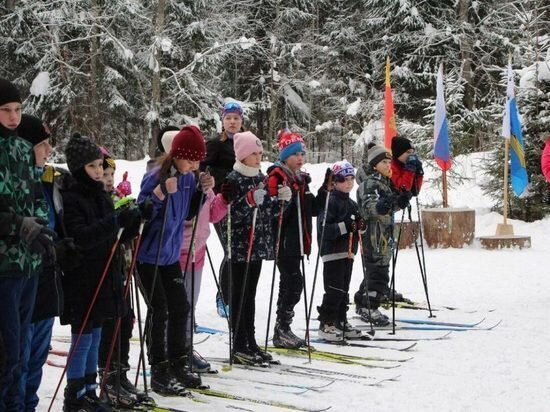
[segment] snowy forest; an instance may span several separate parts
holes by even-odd
[[[527,165],[532,187],[526,199],[510,198],[510,216],[530,221],[541,217],[550,210],[544,201],[549,190],[540,172],[540,151],[550,131],[550,55],[549,46],[550,0],[255,0],[118,0],[5,0],[0,7],[0,76],[14,81],[27,96],[23,111],[40,116],[50,125],[59,153],[72,131],[80,131],[108,148],[117,157],[131,160],[156,155],[156,133],[166,125],[198,124],[209,137],[221,129],[220,108],[226,100],[235,99],[245,106],[245,127],[255,132],[267,144],[266,160],[274,160],[276,153],[276,131],[284,127],[301,132],[307,142],[309,162],[334,161],[344,157],[355,163],[361,160],[364,142],[379,139],[383,132],[384,65],[389,56],[398,132],[414,141],[418,150],[427,160],[432,158],[436,74],[440,63],[444,63],[446,98],[453,156],[479,151],[494,151],[494,163],[486,165],[493,178],[486,189],[494,195],[497,209],[502,188],[502,118],[506,97],[506,67],[510,55],[516,76],[516,92],[524,133]]]

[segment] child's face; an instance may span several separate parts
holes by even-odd
[[[103,177],[103,159],[97,159],[85,165],[85,170],[88,175],[92,180],[97,181],[102,181]]]
[[[303,167],[304,163],[304,159],[305,153],[303,152],[299,152],[297,153],[292,155],[287,158],[284,163],[293,171],[297,171],[301,169]]]
[[[392,172],[391,167],[391,160],[389,159],[384,159],[382,160],[376,164],[375,168],[378,172],[384,176],[389,177],[391,177]]]
[[[263,151],[259,152],[255,152],[246,157],[246,158],[242,160],[242,163],[249,167],[258,168],[261,166],[261,160],[263,152]]]
[[[193,161],[185,159],[174,159],[174,164],[179,173],[184,174],[198,170],[200,163],[200,161]]]
[[[7,103],[1,106],[0,107],[0,124],[6,128],[11,130],[15,130],[19,126],[21,119],[21,113],[22,107],[21,103],[14,102],[12,103]]]
[[[400,155],[397,159],[402,163],[406,163],[408,159],[409,156],[415,152],[416,151],[412,148],[410,149],[409,149]]]
[[[335,181],[334,185],[336,190],[346,193],[350,193],[354,186],[355,178],[352,176],[348,176],[343,180],[345,181]]]
[[[223,119],[223,128],[229,133],[234,134],[240,131],[242,124],[242,117],[235,113],[228,113]]]
[[[114,189],[114,175],[115,171],[116,170],[111,167],[107,167],[107,168],[103,170],[103,181],[107,192],[112,192]]]
[[[35,159],[36,166],[40,167],[44,167],[52,150],[52,148],[49,142],[49,139],[47,139],[35,145],[33,148]]]

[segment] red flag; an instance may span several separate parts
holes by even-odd
[[[392,140],[397,134],[396,122],[395,117],[394,109],[392,92],[391,88],[390,67],[390,61],[388,56],[386,61],[385,76],[385,90],[384,113],[384,144],[387,149],[391,151],[391,144]]]

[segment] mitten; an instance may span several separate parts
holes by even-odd
[[[292,190],[287,186],[280,186],[278,189],[278,199],[281,201],[285,201],[289,202],[292,197]]]

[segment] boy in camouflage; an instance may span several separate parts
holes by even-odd
[[[383,147],[374,145],[368,151],[368,163],[364,164],[357,174],[359,185],[357,193],[357,201],[360,213],[367,221],[366,230],[362,236],[365,271],[365,277],[355,295],[356,310],[363,320],[379,326],[389,325],[389,318],[378,310],[381,302],[389,292],[389,265],[392,255],[391,240],[394,227],[393,212],[406,207],[410,198],[410,192],[399,194],[395,189],[391,180],[391,154]]]

